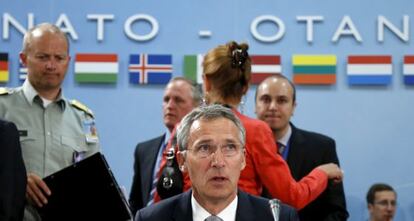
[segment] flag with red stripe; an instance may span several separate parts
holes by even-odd
[[[414,55],[406,55],[405,57],[404,55],[403,73],[404,79],[404,83],[407,85],[414,85]]]
[[[118,58],[117,54],[99,54],[85,53],[76,54],[75,61],[75,80],[80,83],[115,83],[117,80],[118,70],[119,72],[118,63]]]
[[[391,83],[392,75],[392,57],[389,55],[349,55],[348,58],[347,71],[348,81],[350,85],[386,85]]]
[[[281,74],[282,70],[281,65],[281,59],[280,55],[251,55],[252,71],[251,81],[249,81],[253,84],[259,84],[266,78],[272,75],[279,74]]]
[[[9,76],[8,59],[8,53],[0,53],[0,82],[8,82],[9,80]]]
[[[172,76],[172,55],[166,54],[162,55],[150,54],[131,54],[129,62],[129,69],[130,83],[135,84],[167,84]]]

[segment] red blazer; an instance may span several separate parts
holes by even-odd
[[[298,209],[302,208],[319,196],[326,188],[328,180],[327,174],[321,170],[315,169],[297,183],[291,174],[288,165],[282,157],[277,152],[277,147],[270,129],[266,123],[259,120],[253,119],[234,111],[241,121],[246,131],[246,167],[241,173],[238,185],[243,191],[256,195],[261,195],[263,185],[267,188],[272,197],[280,199],[281,201]]]
[[[265,186],[273,197],[278,199],[287,204],[299,209],[304,207],[320,195],[324,191],[327,186],[328,180],[327,174],[321,170],[317,169],[312,170],[308,175],[304,177],[298,182],[293,178],[289,169],[288,165],[282,157],[277,152],[277,147],[270,129],[267,124],[259,120],[253,119],[241,114],[237,111],[233,110],[241,121],[246,131],[246,167],[241,173],[238,185],[241,190],[251,194],[260,196],[262,192],[262,187]],[[191,182],[187,173],[184,173],[184,191],[191,189]]]

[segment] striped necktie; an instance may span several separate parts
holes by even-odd
[[[278,150],[278,154],[283,155],[283,152],[285,148],[285,145],[281,144],[283,143],[277,142]]]
[[[153,177],[153,181],[151,185],[151,189],[148,204],[147,202],[147,206],[148,206],[154,203],[155,195],[157,189],[157,185],[160,174],[160,169],[162,160],[164,155],[163,153],[165,149],[166,146],[165,141],[162,145],[160,152],[160,154],[158,154],[156,161],[157,161],[154,168],[155,172],[156,175]]]

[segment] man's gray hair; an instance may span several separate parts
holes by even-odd
[[[191,94],[193,101],[193,106],[196,107],[200,106],[202,102],[202,98],[201,85],[196,84],[195,82],[190,79],[180,76],[178,76],[173,78],[168,82],[171,83],[177,81],[183,81],[189,84],[190,85],[192,94]]]
[[[177,134],[176,135],[177,139],[177,143],[180,151],[186,150],[188,146],[188,142],[190,134],[190,129],[192,125],[196,120],[209,121],[222,118],[228,119],[234,123],[239,130],[239,138],[243,148],[245,147],[245,139],[246,135],[245,130],[241,122],[237,116],[230,109],[225,107],[221,105],[211,105],[199,107],[195,109],[185,116],[182,120],[177,130]]]

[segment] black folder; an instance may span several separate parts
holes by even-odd
[[[113,175],[104,157],[101,153],[97,153],[83,160],[61,170],[43,179],[51,190],[52,194],[48,199],[48,203],[44,207],[37,209],[43,221],[55,220],[106,220],[123,221],[133,219],[128,204]]]

